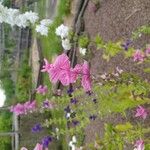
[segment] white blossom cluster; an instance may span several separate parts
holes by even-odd
[[[18,9],[16,9],[8,8],[2,5],[2,3],[0,3],[0,23],[4,23],[2,22],[10,24],[12,26],[16,25],[16,26],[25,28],[26,27],[30,25],[31,24],[35,24],[36,20],[37,22],[39,18],[37,13],[31,12],[33,11],[26,12],[21,14]]]
[[[85,55],[87,50],[88,49],[84,48],[80,47],[79,50],[80,54]]]
[[[77,140],[75,136],[73,136],[71,141],[69,143],[69,147],[71,147],[71,150],[76,150],[76,146],[75,146],[77,142]]]
[[[44,19],[42,20],[41,20],[39,25],[36,25],[36,29],[35,27],[36,32],[40,33],[41,35],[46,36],[48,35],[48,29],[49,25],[53,24],[52,23],[52,20],[48,19]]]
[[[70,50],[71,49],[71,45],[70,41],[68,37],[69,33],[69,28],[66,26],[62,24],[63,25],[60,25],[57,29],[56,27],[56,32],[55,32],[57,36],[60,36],[62,40],[62,46],[64,49],[65,50]]]

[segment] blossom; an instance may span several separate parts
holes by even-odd
[[[70,102],[73,104],[77,104],[78,102],[79,101],[75,98],[71,98]]]
[[[93,103],[97,104],[95,103],[97,103],[97,99],[93,99],[93,101],[92,99]]]
[[[54,106],[53,105],[49,100],[45,100],[43,103],[43,106],[44,108],[53,109]]]
[[[136,110],[135,118],[136,117],[140,117],[144,119],[146,119],[146,118],[148,114],[145,108],[141,106],[139,106]]]
[[[144,55],[142,51],[138,50],[137,49],[133,55],[133,59],[134,61],[138,61],[143,62],[144,60]]]
[[[80,54],[85,55],[87,50],[86,48],[79,48],[79,50]]]
[[[67,94],[70,95],[74,92],[73,88],[71,87],[67,90]]]
[[[25,110],[24,105],[23,105],[19,103],[17,105],[12,108],[11,109],[12,113],[13,112],[18,116],[24,114],[25,114]]]
[[[91,91],[91,84],[90,71],[89,65],[87,61],[85,61],[82,67],[82,79],[81,83],[82,81],[82,85],[85,91],[88,92],[86,91]]]
[[[18,103],[17,105],[13,106],[10,107],[10,112],[13,112],[17,115],[21,115],[25,114],[30,111],[32,111],[36,109],[36,101],[28,101],[23,104]]]
[[[61,54],[63,55],[59,55],[56,59],[54,63],[53,63],[51,68],[49,69],[49,73],[51,81],[54,83],[56,83],[59,79],[60,81],[63,85],[69,85],[70,83],[70,62],[68,56],[65,54]]]
[[[136,148],[133,150],[144,150],[145,149],[144,146],[144,141],[140,139],[141,140],[137,140],[134,146]]]
[[[93,121],[98,117],[96,115],[92,115],[88,118]]]
[[[35,23],[39,18],[37,13],[31,11],[27,12],[21,14],[18,9],[14,9],[5,7],[1,4],[3,3],[0,3],[0,23],[4,23],[3,22],[10,24],[12,26],[17,25],[18,27],[22,27],[24,28],[30,25],[31,24],[35,24]]]
[[[62,46],[64,49],[65,50],[70,50],[71,48],[71,44],[69,40],[67,39],[63,39],[62,42]]]
[[[37,13],[30,11],[28,11],[23,14],[21,15],[24,15],[28,21],[32,24],[36,24],[35,23],[39,18]]]
[[[42,68],[41,72],[50,72],[48,71],[52,68],[52,64],[49,64],[46,58],[44,58],[44,64]]]
[[[127,40],[124,44],[120,45],[127,51],[128,50],[130,45],[132,42],[131,40]]]
[[[70,74],[71,72],[70,77],[70,81],[71,83],[75,83],[78,77],[78,76],[82,74],[82,69],[83,65],[79,64],[78,63],[75,67],[70,69]]]
[[[150,47],[148,48],[147,48],[145,52],[146,56],[150,56]]]
[[[48,90],[47,86],[38,85],[40,86],[36,89],[37,93],[45,95],[46,94]]]
[[[52,141],[52,137],[48,136],[47,136],[42,139],[42,143],[43,147],[48,148],[48,146]]]
[[[37,32],[44,36],[48,36],[48,30],[49,30],[48,26],[52,24],[52,20],[48,19],[45,19],[41,20],[39,25],[36,25],[36,29],[35,27],[36,32]]]
[[[8,8],[6,12],[7,16],[5,19],[5,22],[11,25],[12,26],[14,26],[16,23],[16,21],[15,21],[17,18],[19,14],[19,10],[10,8],[9,9]]]
[[[75,120],[72,121],[72,122],[74,126],[77,126],[79,123],[79,121]]]
[[[15,23],[17,26],[22,28],[23,27],[24,28],[28,26],[29,26],[29,21],[28,23],[26,16],[21,14],[20,14],[16,17],[15,22]]]
[[[25,111],[27,112],[28,111],[32,111],[36,109],[36,101],[35,100],[33,101],[28,101],[23,104],[24,106]]]
[[[38,143],[37,143],[34,149],[35,150],[43,150],[43,145]]]
[[[69,33],[69,28],[66,26],[62,24],[60,26],[56,28],[56,32],[55,32],[57,36],[60,36],[63,40],[63,38],[67,38]]]
[[[34,133],[39,132],[42,130],[42,127],[40,123],[37,123],[37,125],[36,123],[32,129],[33,134]]]
[[[73,136],[71,141],[69,143],[69,148],[70,146],[72,150],[76,150],[76,146],[75,145],[77,142],[77,140],[75,136]]]
[[[51,25],[53,21],[50,19],[44,19],[40,21],[40,24],[46,26],[47,26]]]
[[[36,25],[36,29],[35,27],[36,32],[37,32],[44,36],[48,36],[48,27],[47,27],[43,25]]]

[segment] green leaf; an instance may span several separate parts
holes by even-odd
[[[129,130],[133,128],[132,124],[128,122],[124,124],[119,124],[115,126],[115,129],[121,132],[124,132]]]

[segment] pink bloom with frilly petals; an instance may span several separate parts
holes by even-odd
[[[81,83],[83,87],[86,92],[91,91],[91,82],[90,73],[90,69],[89,65],[87,61],[85,61],[82,67],[82,79]]]
[[[137,49],[133,55],[133,59],[134,61],[138,61],[143,62],[144,61],[144,57],[145,57],[142,51],[138,50]]]
[[[52,64],[49,64],[47,60],[47,59],[44,58],[44,64],[42,68],[41,72],[50,72],[48,71],[52,68]]]
[[[37,143],[35,148],[33,149],[36,150],[43,150],[43,146],[44,145]]]
[[[43,86],[41,85],[36,89],[37,93],[45,95],[46,94],[48,90],[47,86]]]
[[[150,56],[150,47],[148,48],[147,48],[145,52],[146,56]]]
[[[70,78],[71,82],[70,80],[71,83],[75,83],[79,75],[81,75],[82,71],[82,65],[78,64],[72,69],[71,70],[71,80]]]
[[[136,117],[140,117],[144,119],[146,119],[146,118],[148,114],[145,108],[141,106],[139,106],[136,110],[135,118]]]
[[[28,102],[24,103],[24,107],[27,114],[28,111],[34,111],[36,108],[36,101],[35,100],[33,101],[26,101]]]
[[[134,146],[136,149],[137,150],[144,150],[145,149],[144,146],[144,141],[142,140],[137,140]]]
[[[23,105],[19,103],[15,106],[14,105],[13,111],[13,113],[14,111],[17,116],[20,115],[25,114],[25,110],[24,105]]]
[[[54,63],[53,62],[52,67],[49,71],[50,80],[54,83],[56,83],[59,79],[60,81],[63,85],[69,85],[70,83],[70,62],[68,56],[65,54],[61,54],[63,55],[59,55],[56,59]]]

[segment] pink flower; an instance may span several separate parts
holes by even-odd
[[[82,79],[81,83],[85,91],[88,92],[86,91],[91,91],[91,84],[90,71],[89,65],[87,61],[85,61],[82,67]]]
[[[145,52],[146,56],[150,56],[150,47],[148,48],[147,48]]]
[[[33,101],[26,101],[28,102],[24,103],[24,107],[26,112],[35,110],[36,108],[36,101],[35,100]]]
[[[59,79],[60,81],[63,85],[69,85],[70,83],[70,62],[68,56],[65,54],[61,54],[63,55],[59,55],[56,59],[54,63],[53,62],[52,67],[53,68],[49,69],[49,73],[51,81],[54,83],[56,83]]]
[[[36,89],[37,93],[45,95],[48,90],[47,86],[43,86],[41,85]]]
[[[70,78],[71,82],[70,80],[71,83],[75,83],[79,75],[81,75],[82,71],[82,65],[78,64],[72,69],[71,70],[71,80]]]
[[[25,110],[24,105],[23,105],[19,103],[15,106],[14,105],[13,112],[17,115],[25,114]]]
[[[33,149],[36,150],[43,150],[43,146],[44,145],[37,143],[35,148]]]
[[[44,58],[44,63],[45,63],[42,68],[41,72],[49,72],[49,68],[50,70],[52,66],[52,64],[49,64],[47,60],[47,59]]]
[[[148,114],[145,108],[141,106],[139,106],[136,110],[135,118],[136,117],[140,117],[144,119],[146,119],[146,118]]]
[[[142,140],[137,140],[134,146],[136,149],[134,150],[144,150],[144,141]]]
[[[133,55],[133,59],[134,61],[138,61],[143,62],[144,60],[144,55],[142,51],[138,50],[137,49]]]

